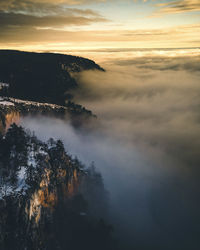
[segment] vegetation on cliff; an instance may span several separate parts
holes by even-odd
[[[96,116],[92,114],[92,112],[86,109],[82,106],[74,103],[70,101],[67,102],[65,106],[55,105],[57,104],[42,103],[12,98],[6,97],[0,97],[0,131],[7,129],[12,123],[20,120],[20,117],[31,115],[31,116],[38,115],[53,117],[62,119],[66,119],[71,122],[74,127],[84,127],[88,121],[93,121]]]
[[[0,81],[9,84],[9,89],[4,83],[3,94],[7,93],[11,97],[22,99],[56,104],[65,106],[66,100],[70,100],[72,96],[70,95],[69,91],[77,87],[77,82],[70,74],[70,72],[79,72],[83,70],[104,70],[94,62],[88,59],[67,55],[47,53],[35,53],[6,50],[0,50]]]
[[[104,222],[101,218],[105,214],[107,205],[107,193],[104,188],[102,179],[100,174],[96,172],[94,167],[85,168],[77,158],[73,158],[66,152],[62,140],[55,141],[51,138],[46,144],[37,139],[35,135],[25,131],[23,128],[13,124],[6,134],[0,137],[0,208],[1,215],[0,222],[0,249],[14,249],[18,250],[29,249],[37,250],[50,249],[115,249],[111,236],[112,228]],[[101,206],[92,205],[97,201]]]

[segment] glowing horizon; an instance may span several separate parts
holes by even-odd
[[[145,48],[194,48],[200,46],[200,2],[197,0],[181,0],[177,1],[171,0],[115,0],[97,0],[93,1],[87,0],[59,0],[55,1],[47,0],[25,0],[21,1],[7,0],[0,1],[0,30],[1,34],[0,41],[0,49],[13,49],[37,51],[45,51],[90,50],[116,48],[114,49],[126,48],[124,49]]]

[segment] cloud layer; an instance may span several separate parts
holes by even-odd
[[[199,57],[165,57],[155,56],[128,60],[120,59],[103,63],[108,72],[98,72],[94,71],[84,72],[76,76],[81,87],[79,92],[76,96],[76,100],[93,110],[98,116],[99,126],[89,133],[78,133],[70,125],[62,121],[53,119],[25,118],[22,124],[34,130],[42,139],[46,139],[50,136],[63,139],[67,149],[71,154],[77,154],[85,163],[94,162],[103,175],[106,187],[110,191],[111,207],[111,222],[115,225],[117,238],[121,240],[122,249],[168,250],[175,249],[194,250],[199,249],[199,229],[200,215],[199,189],[200,161],[199,153],[200,143],[200,115],[199,111],[200,105],[199,95],[200,91]]]
[[[178,14],[188,12],[199,12],[200,10],[200,4],[199,0],[181,0],[177,1],[172,1],[164,3],[157,4],[154,6],[158,7],[162,7],[161,8],[158,12],[158,14]]]
[[[148,48],[152,47],[156,48],[187,47],[194,47],[199,45],[199,24],[198,17],[192,14],[190,19],[182,17],[179,19],[174,18],[173,20],[165,19],[164,14],[172,13],[177,14],[188,12],[199,11],[199,0],[194,0],[190,1],[186,0],[180,1],[173,1],[162,3],[150,1],[115,0],[98,0],[94,1],[88,0],[59,0],[55,1],[41,0],[19,0],[2,0],[0,3],[0,47],[4,49],[39,50],[59,50],[65,48],[76,48],[80,47],[113,48],[113,47],[124,48]],[[149,15],[159,17],[160,21],[156,23],[155,18],[149,18]],[[131,16],[130,12],[131,7],[133,12]]]
[[[69,8],[68,2],[57,1],[59,2],[43,1],[34,1],[28,0],[16,1],[14,0],[6,1],[2,0],[0,4],[0,31],[2,35],[8,34],[11,38],[12,42],[17,40],[17,34],[20,30],[22,36],[28,32],[30,36],[32,31],[34,36],[37,35],[37,28],[61,28],[66,27],[72,25],[78,26],[87,25],[97,22],[103,22],[107,20],[102,17],[96,12],[92,10],[88,9]]]

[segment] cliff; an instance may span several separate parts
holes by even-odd
[[[104,70],[92,60],[74,56],[48,53],[36,53],[7,50],[0,50],[0,82],[4,82],[3,94],[11,97],[39,102],[53,103],[54,104],[63,105],[72,98],[70,91],[71,90],[77,87],[77,83],[70,73],[73,72],[79,72],[83,70]],[[9,87],[5,87],[6,83]]]
[[[24,249],[39,250],[65,249],[68,247],[73,250],[82,248],[87,249],[117,249],[110,246],[111,240],[110,236],[111,228],[93,215],[98,211],[93,211],[92,205],[96,198],[101,205],[100,213],[103,213],[102,207],[106,206],[106,195],[101,177],[93,168],[85,168],[77,158],[73,158],[66,152],[63,143],[59,140],[55,142],[52,138],[46,143],[41,142],[33,135],[27,132],[22,128],[15,125],[11,125],[4,137],[0,137],[0,211],[1,215],[0,220],[0,249],[7,249],[26,250]]]
[[[13,123],[19,124],[20,118],[29,115],[40,115],[54,117],[67,120],[71,122],[73,126],[78,127],[83,126],[90,121],[95,120],[95,115],[93,115],[91,111],[88,110],[83,107],[72,102],[67,102],[65,106],[57,105],[56,104],[42,103],[30,101],[11,98],[5,97],[0,97],[0,131],[7,130],[9,126]]]

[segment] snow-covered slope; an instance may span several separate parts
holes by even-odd
[[[7,128],[14,122],[18,122],[21,116],[34,115],[38,115],[49,116],[54,117],[62,119],[70,119],[70,122],[76,127],[83,125],[86,120],[88,121],[95,118],[91,111],[87,110],[80,105],[75,104],[71,102],[69,102],[64,106],[53,104],[36,102],[27,100],[23,100],[12,98],[4,97],[0,97],[0,132],[3,128]]]

